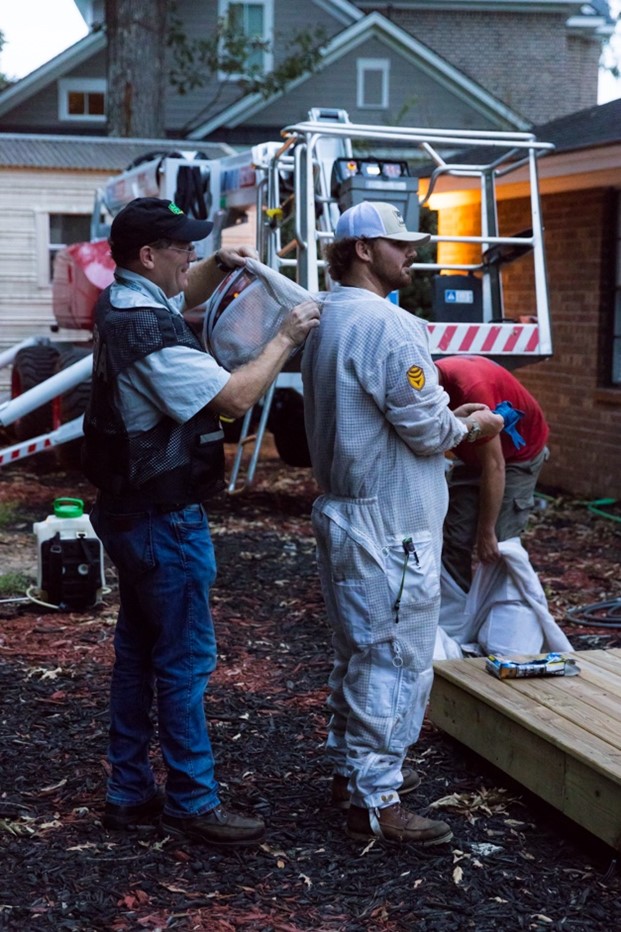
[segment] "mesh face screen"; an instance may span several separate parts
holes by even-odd
[[[207,349],[220,364],[231,371],[258,355],[266,344],[274,337],[292,308],[312,297],[306,290],[280,273],[254,260],[249,260],[244,268],[234,272],[223,281],[207,304],[204,322],[203,337]]]

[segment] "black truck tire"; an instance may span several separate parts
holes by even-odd
[[[305,432],[303,399],[299,393],[292,389],[277,389],[274,394],[267,427],[272,431],[277,452],[284,463],[293,467],[310,467],[311,461]]]
[[[58,355],[58,349],[50,344],[37,344],[21,349],[16,355],[12,366],[11,381],[11,397],[16,398],[45,381],[54,374]],[[49,432],[53,426],[52,400],[16,420],[12,425],[14,435],[19,442]]]

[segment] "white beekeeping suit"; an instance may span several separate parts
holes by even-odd
[[[367,289],[339,286],[325,299],[319,331],[307,340],[302,362],[307,433],[315,477],[323,493],[313,505],[313,525],[317,540],[319,570],[327,611],[334,630],[335,661],[330,681],[331,719],[327,750],[335,772],[356,774],[352,802],[369,808],[386,806],[391,787],[397,786],[405,752],[418,737],[432,681],[432,660],[440,598],[440,551],[447,496],[443,453],[463,440],[466,428],[448,409],[448,397],[439,385],[424,323]]]

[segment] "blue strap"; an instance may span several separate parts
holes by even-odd
[[[505,400],[498,404],[494,410],[494,413],[499,414],[503,417],[505,423],[503,429],[509,436],[513,442],[517,450],[526,445],[526,442],[518,431],[516,426],[520,419],[524,416],[524,412],[514,408],[509,401]]]

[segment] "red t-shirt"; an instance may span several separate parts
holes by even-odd
[[[508,401],[516,409],[525,413],[516,425],[516,429],[526,442],[518,451],[511,437],[503,430],[500,435],[502,450],[506,462],[530,460],[540,453],[547,441],[550,432],[542,411],[536,400],[509,371],[486,357],[472,356],[456,356],[438,359],[436,363],[441,375],[442,384],[450,398],[450,408],[454,409],[467,402],[485,403],[493,411],[501,401]],[[467,465],[479,465],[475,450],[478,443],[488,442],[483,440],[473,444],[464,441],[453,451]]]

